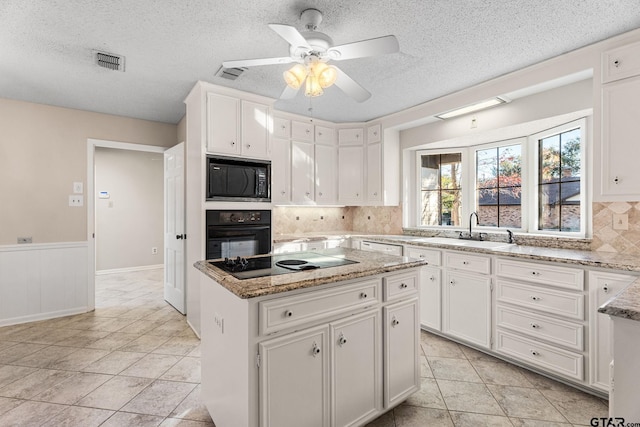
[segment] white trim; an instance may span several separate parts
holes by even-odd
[[[96,147],[136,151],[159,153],[164,153],[167,147],[128,143],[115,141],[87,138],[87,189],[86,195],[87,213],[87,231],[88,251],[88,282],[87,305],[90,311],[95,308],[95,298],[96,252],[94,233],[95,233],[95,180],[94,171],[95,151]]]
[[[161,269],[164,268],[164,264],[158,264],[154,265],[141,266],[124,268],[102,270],[98,270],[94,273],[97,275],[104,275],[122,273],[141,271]]]
[[[47,320],[62,317],[74,315],[81,314],[91,311],[86,307],[76,307],[76,308],[36,314],[5,319],[0,319],[0,327],[20,324],[32,322],[36,321]]]
[[[7,252],[24,251],[37,250],[58,249],[65,248],[84,247],[88,247],[88,242],[84,241],[79,242],[66,242],[46,243],[24,244],[4,245],[0,245],[0,252]]]

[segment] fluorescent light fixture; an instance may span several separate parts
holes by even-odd
[[[434,116],[441,119],[447,119],[466,114],[484,109],[507,102],[507,100],[499,97],[495,97],[487,100],[456,109],[452,110]]]

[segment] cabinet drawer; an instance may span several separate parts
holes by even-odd
[[[393,255],[402,256],[403,254],[403,247],[398,245],[379,243],[372,242],[366,241],[362,241],[360,249],[367,251],[372,251],[384,253],[389,255]]]
[[[516,305],[539,311],[567,317],[579,320],[584,320],[584,296],[581,294],[575,294],[557,290],[545,289],[535,286],[498,280],[497,285],[497,301]]]
[[[484,274],[491,274],[491,258],[486,256],[470,255],[458,252],[445,252],[445,265],[450,268]]]
[[[497,335],[497,345],[496,350],[499,352],[541,367],[547,370],[558,373],[571,378],[579,380],[584,380],[583,355],[560,349],[522,337],[515,336],[498,330]]]
[[[553,319],[546,317],[523,311],[511,309],[498,304],[497,309],[497,316],[496,320],[497,326],[525,334],[535,338],[546,340],[553,344],[561,345],[581,352],[584,348],[583,336],[584,338],[584,327],[580,324]]]
[[[334,288],[264,301],[258,304],[260,334],[269,334],[284,329],[298,326],[327,318],[353,310],[370,306],[379,302],[380,278],[361,282]]]
[[[521,279],[536,283],[576,290],[584,290],[584,273],[582,269],[557,266],[526,262],[510,260],[498,258],[496,262],[496,275],[513,279]]]
[[[401,298],[405,296],[416,292],[418,288],[418,282],[416,274],[407,274],[405,275],[401,275],[386,277],[383,279],[384,287],[384,300],[388,301]]]
[[[405,249],[405,255],[411,258],[422,259],[426,261],[426,265],[437,266],[441,266],[441,251],[438,250],[426,249],[416,247],[407,246]]]

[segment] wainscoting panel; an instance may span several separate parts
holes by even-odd
[[[15,324],[86,312],[88,308],[88,247],[86,242],[70,243],[40,244],[0,246],[0,326]]]

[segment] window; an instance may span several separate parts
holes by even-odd
[[[457,226],[461,225],[462,193],[462,181],[461,177],[462,167],[462,158],[461,153],[443,153],[443,154],[420,155],[420,189],[421,195],[420,224],[424,226],[450,225]]]
[[[479,218],[479,223],[486,226],[521,228],[522,218],[522,149],[520,144],[488,148],[476,151],[476,189],[477,211]]]
[[[417,222],[420,226],[429,227],[451,226],[456,227],[468,227],[470,215],[475,210],[479,218],[479,228],[484,232],[499,228],[544,234],[586,236],[586,220],[589,204],[584,202],[587,194],[585,171],[585,139],[586,119],[580,119],[528,137],[488,143],[453,149],[424,150],[417,153],[419,207]],[[463,188],[473,188],[473,191],[463,191]]]
[[[562,232],[575,232],[581,230],[581,205],[580,201],[581,191],[581,128],[576,128],[543,138],[538,140],[538,224],[538,230],[552,230]]]

